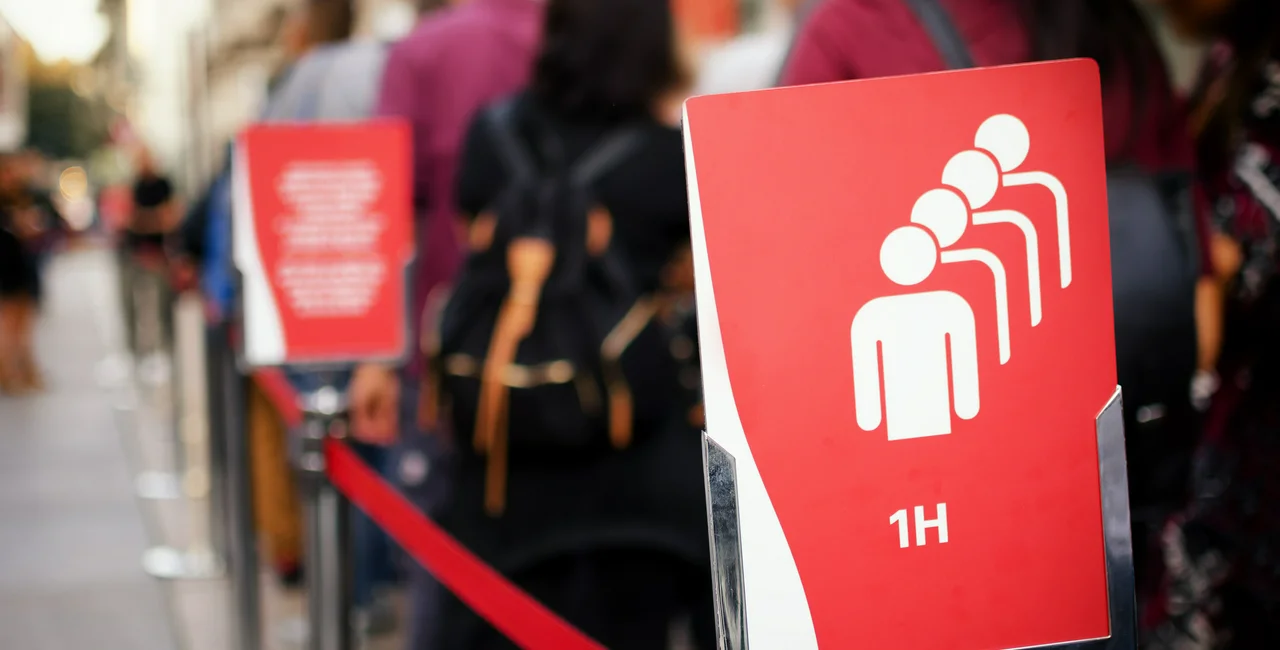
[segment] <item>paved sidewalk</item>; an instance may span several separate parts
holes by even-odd
[[[149,541],[143,512],[134,495],[128,432],[119,428],[114,394],[99,387],[98,371],[117,349],[118,314],[110,253],[92,250],[63,254],[49,268],[46,303],[38,334],[39,351],[49,387],[43,395],[21,398],[0,397],[0,650],[64,650],[89,647],[98,650],[173,650],[176,646],[165,586],[144,574],[139,561]]]

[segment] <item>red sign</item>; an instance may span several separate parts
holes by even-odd
[[[400,359],[407,351],[409,338],[406,269],[413,256],[409,135],[407,126],[394,120],[352,124],[252,126],[240,135],[235,156],[234,256],[242,277],[245,361],[254,366]]]
[[[1102,115],[1097,67],[1089,61],[1069,61],[694,98],[686,104],[685,126],[710,437],[736,458],[746,613],[752,648],[1015,648],[1108,637],[1110,625],[1096,418],[1116,391]]]

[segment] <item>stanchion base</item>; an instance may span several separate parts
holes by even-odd
[[[95,369],[95,374],[99,387],[109,389],[122,388],[128,386],[133,375],[133,361],[131,356],[124,354],[113,354],[99,362]]]
[[[161,472],[148,471],[138,475],[135,480],[135,490],[138,497],[145,500],[175,500],[183,497],[180,480],[175,475]]]
[[[294,617],[281,622],[273,627],[272,634],[273,638],[283,645],[300,648],[305,647],[310,638],[310,628],[307,619],[303,617]]]
[[[162,353],[154,352],[139,360],[137,368],[137,376],[142,384],[149,386],[161,386],[170,380],[171,372],[170,359]]]
[[[114,407],[117,411],[124,412],[131,412],[137,410],[140,401],[137,392],[130,388],[121,391],[114,403]]]
[[[144,571],[153,577],[168,580],[205,580],[218,579],[225,576],[225,563],[211,551],[183,551],[160,545],[147,550],[143,555],[142,562]]]

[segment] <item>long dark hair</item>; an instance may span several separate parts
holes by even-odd
[[[1148,66],[1159,61],[1159,51],[1145,18],[1132,0],[1019,0],[1032,36],[1032,55],[1037,60],[1044,60],[1081,57],[1094,59],[1098,63],[1105,81],[1113,80],[1120,74],[1141,80]]]
[[[344,41],[352,35],[355,21],[355,8],[352,0],[308,0],[305,5],[308,39],[314,45],[333,43]]]
[[[673,18],[668,1],[661,0],[549,0],[546,10],[543,43],[535,64],[531,89],[536,98],[563,117],[607,120],[631,118],[650,112],[656,100],[680,81],[681,70],[676,49]]]
[[[1264,67],[1280,48],[1280,0],[1236,0],[1218,25],[1221,36],[1231,45],[1233,64],[1229,69],[1212,71],[1217,77],[1203,79],[1193,98],[1196,104],[1196,119],[1199,162],[1203,171],[1210,174],[1219,173],[1229,166],[1243,136],[1249,105],[1260,89]],[[1216,95],[1211,89],[1215,83],[1222,85]]]
[[[1161,52],[1146,18],[1133,0],[1019,0],[1025,21],[1030,30],[1033,60],[1046,60],[1081,57],[1093,59],[1098,64],[1104,88],[1125,91],[1129,97],[1131,122],[1124,148],[1131,153],[1141,124],[1154,108],[1152,101],[1173,102],[1173,92]]]

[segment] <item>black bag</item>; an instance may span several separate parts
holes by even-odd
[[[489,461],[485,508],[495,516],[504,508],[508,453],[528,454],[590,452],[630,445],[634,434],[661,423],[676,403],[677,372],[665,329],[655,318],[659,303],[652,297],[639,294],[624,254],[612,239],[612,216],[592,195],[592,184],[626,158],[641,141],[639,127],[625,127],[605,136],[577,161],[566,160],[555,126],[528,114],[521,117],[514,99],[487,110],[485,115],[512,181],[489,209],[475,218],[471,230],[472,250],[442,311],[436,338],[427,345],[432,388],[449,407],[453,426],[458,435],[473,433],[476,450]]]
[[[1167,417],[1191,417],[1190,389],[1196,363],[1195,289],[1198,273],[1188,176],[1155,175],[1136,168],[1111,168],[1107,175],[1111,256],[1118,378],[1124,392],[1126,430],[1132,435]],[[907,0],[950,69],[972,68],[975,63],[953,22],[936,0]]]

